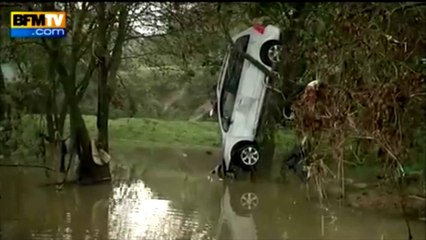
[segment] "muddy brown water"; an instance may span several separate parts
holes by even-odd
[[[316,201],[307,199],[305,190],[295,181],[288,183],[276,183],[269,181],[261,181],[253,182],[246,180],[227,183],[207,178],[207,173],[217,160],[217,152],[209,155],[202,150],[154,149],[140,149],[128,154],[115,154],[117,160],[111,166],[114,179],[111,184],[78,187],[74,186],[67,186],[61,191],[42,184],[51,181],[42,170],[32,169],[0,168],[0,239],[64,239],[68,240],[105,239],[129,240],[138,239],[337,239],[408,239],[404,219],[337,206],[320,207]],[[415,221],[410,223],[414,239],[425,239],[425,223]]]

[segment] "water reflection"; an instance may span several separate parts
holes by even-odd
[[[314,206],[310,206],[307,202],[301,190],[294,189],[290,186],[283,187],[269,182],[255,183],[248,181],[239,181],[225,184],[224,193],[221,199],[221,213],[219,219],[217,239],[306,239],[311,237],[318,238],[319,234],[315,227],[315,212],[320,211]],[[298,233],[290,232],[295,229],[303,229],[305,226],[309,226],[309,230]],[[301,218],[304,221],[300,222]]]
[[[229,188],[226,188],[224,195],[221,202],[221,214],[219,220],[219,225],[218,229],[217,238],[223,239],[224,237],[228,237],[232,239],[257,239],[257,231],[256,226],[253,215],[249,213],[247,214],[238,214],[237,210],[233,209],[231,204],[232,200],[230,195]],[[237,206],[237,209],[251,210],[253,208],[257,206],[256,201],[252,200],[258,197],[252,198],[253,194],[252,192],[248,192],[239,198],[241,206]],[[225,230],[229,230],[229,232],[222,230],[225,224]]]
[[[141,180],[131,184],[122,183],[113,188],[113,195],[110,204],[111,207],[109,211],[110,239],[118,239],[121,237],[127,239],[135,239],[144,236],[152,238],[159,238],[155,235],[155,231],[148,231],[152,229],[161,229],[167,231],[167,229],[163,228],[163,220],[167,217],[169,210],[169,202],[166,200],[152,199],[152,194],[144,185]],[[126,228],[128,230],[123,232]]]
[[[200,226],[196,220],[197,211],[182,211],[171,207],[171,201],[157,198],[152,192],[141,180],[137,180],[130,183],[125,183],[121,182],[114,184],[113,193],[110,201],[109,222],[109,235],[110,239],[200,239],[209,239],[207,235],[209,226]]]
[[[279,185],[268,183],[236,182],[225,185],[224,195],[221,200],[221,212],[218,223],[217,239],[336,239],[351,239],[355,240],[368,239],[408,239],[408,234],[404,220],[400,218],[382,216],[375,213],[361,211],[343,207],[334,206],[322,207],[307,200],[302,190],[289,186],[283,187]],[[411,229],[413,233],[414,239],[425,239],[425,224],[420,222],[411,222]]]
[[[108,200],[110,189],[110,185],[102,185],[83,187],[67,187],[62,191],[58,191],[52,186],[48,186],[42,185],[48,180],[42,171],[36,170],[20,171],[16,169],[8,169],[2,168],[0,171],[0,192],[2,196],[0,200],[0,226],[2,239],[106,239],[108,230],[107,228]]]
[[[390,218],[379,214],[364,212],[337,206],[325,208],[318,207],[316,202],[307,200],[306,193],[297,183],[287,184],[278,184],[266,181],[262,182],[240,181],[226,183],[207,180],[206,175],[212,165],[206,167],[201,153],[196,153],[197,157],[193,157],[190,152],[182,159],[164,157],[163,151],[156,154],[152,151],[149,159],[144,159],[144,166],[129,164],[123,171],[115,170],[114,181],[110,184],[81,187],[71,186],[57,192],[54,187],[47,187],[39,184],[49,181],[40,170],[20,172],[15,169],[0,168],[0,239],[68,239],[72,240],[93,239],[103,240],[162,239],[332,239],[374,239],[379,240],[407,239],[405,223],[402,218]],[[411,222],[414,239],[425,239],[425,226],[423,222]]]

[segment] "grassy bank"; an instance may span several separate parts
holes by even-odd
[[[141,118],[119,118],[119,119],[109,119],[109,137],[112,147],[124,148],[141,146],[182,147],[220,147],[220,135],[218,124],[213,121],[189,122],[191,121],[171,121],[155,119]],[[37,135],[36,131],[41,122],[39,116],[26,116],[23,120],[21,141],[26,142],[22,145],[29,146],[33,145],[32,141],[36,139]],[[282,146],[282,148],[287,148],[295,143],[295,137],[292,131],[288,130],[278,131],[276,136],[277,146]],[[96,117],[86,115],[84,118],[91,137],[93,138],[97,136],[96,121]],[[66,137],[69,134],[65,133]]]
[[[140,118],[120,118],[109,120],[109,135],[111,150],[115,152],[125,152],[140,147],[163,147],[186,148],[216,148],[220,146],[220,136],[219,128],[216,122],[212,121],[197,122],[183,121],[169,121],[156,119]],[[41,122],[39,116],[30,116],[26,115],[23,119],[21,126],[21,136],[15,136],[14,138],[19,149],[19,156],[25,157],[34,156],[37,150],[37,129]],[[285,152],[297,142],[294,133],[290,130],[279,130],[276,135],[276,140],[277,152]],[[353,170],[355,175],[363,175],[374,176],[374,174],[365,174],[372,172],[376,173],[380,167],[376,161],[370,159],[364,164],[356,164]],[[84,116],[91,138],[96,138],[97,133],[95,116]],[[407,170],[411,170],[416,171],[424,169],[424,154],[418,160],[407,165]],[[349,155],[347,161],[351,160]],[[68,136],[67,132],[64,136]]]
[[[136,118],[120,118],[109,121],[110,137],[112,144],[121,146],[144,145],[180,147],[220,147],[220,133],[218,123],[207,121],[201,122],[179,121],[168,121],[156,119]],[[286,131],[280,131],[276,138],[277,142],[279,146],[288,146],[294,144],[294,134],[288,130]],[[86,123],[92,136],[96,136],[96,118],[92,116],[85,116]]]

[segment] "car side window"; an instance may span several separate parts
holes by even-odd
[[[218,87],[222,85],[223,80],[223,76],[226,69],[224,68],[226,68],[229,57],[229,52],[227,52],[224,57],[223,60],[220,71],[219,76],[219,82],[220,80]]]
[[[228,61],[228,65],[226,69],[223,85],[223,88],[221,92],[220,101],[221,120],[223,129],[226,131],[229,129],[230,122],[239,85],[242,71],[245,59],[243,55],[239,53],[239,51],[234,48],[231,48]],[[239,38],[235,41],[235,47],[240,49],[246,53],[249,41],[249,35],[246,35]]]

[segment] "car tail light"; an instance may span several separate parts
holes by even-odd
[[[263,34],[265,30],[266,27],[260,24],[254,24],[253,27],[255,30],[261,34]]]

